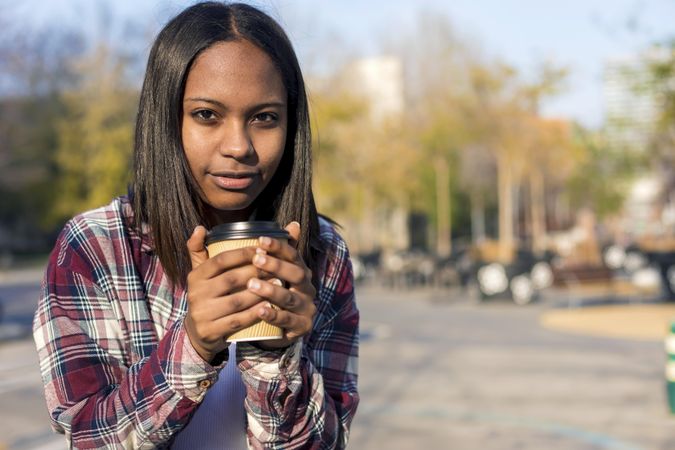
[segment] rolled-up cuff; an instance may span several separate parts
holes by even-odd
[[[282,375],[286,376],[299,371],[300,360],[302,353],[302,340],[298,340],[293,344],[282,350],[265,350],[247,343],[238,343],[237,348],[237,363],[239,368],[245,376],[251,376],[255,378],[268,380],[278,377]]]
[[[162,371],[169,386],[178,394],[195,402],[201,402],[208,389],[218,380],[218,370],[225,365],[226,359],[217,366],[213,366],[203,360],[192,345],[183,325],[184,321],[180,320],[171,328],[160,342],[157,351]]]

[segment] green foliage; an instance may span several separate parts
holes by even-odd
[[[57,125],[59,139],[55,155],[55,161],[58,172],[56,183],[59,194],[49,219],[57,222],[84,210],[105,205],[113,196],[125,193],[130,176],[133,141],[133,121],[137,94],[123,84],[124,62],[103,47],[99,47],[96,52],[77,62],[82,77],[75,89],[63,93],[65,110]]]
[[[0,37],[0,137],[0,227],[0,254],[8,251],[13,253],[42,252],[52,246],[54,228],[59,225],[47,223],[46,216],[58,194],[54,181],[56,171],[53,154],[58,138],[56,119],[64,113],[64,106],[58,91],[73,82],[73,75],[67,67],[69,59],[81,53],[83,40],[80,34],[64,27],[54,27],[28,31],[24,25],[10,19],[2,9],[0,16],[4,30]]]
[[[588,207],[596,213],[599,219],[607,218],[621,210],[633,177],[645,165],[644,156],[610,147],[601,136],[578,129],[576,139],[585,152],[583,162],[579,164],[567,184],[567,193],[572,207],[577,208]]]
[[[654,90],[661,101],[654,134],[651,140],[652,153],[666,163],[672,165],[675,161],[675,39],[662,48],[664,57],[652,61],[649,67],[651,74],[651,81]]]
[[[87,49],[82,29],[64,27],[39,29],[29,33],[19,24],[11,24],[0,39],[0,85],[4,90],[0,99],[0,198],[0,252],[44,251],[50,248],[64,221],[84,209],[105,204],[114,195],[125,191],[129,168],[129,157],[132,147],[133,112],[136,106],[136,94],[125,85],[124,73],[128,62],[102,46]]]
[[[62,103],[57,95],[47,94],[17,98],[4,98],[0,104],[0,190],[0,247],[15,251],[37,251],[50,245],[49,236],[53,227],[45,220],[46,212],[50,210],[58,193],[54,186],[55,169],[52,153],[58,139],[58,132],[55,125],[55,118],[60,116],[64,110]],[[12,237],[6,240],[1,239],[3,234]]]
[[[351,142],[356,141],[355,134],[358,130],[357,124],[365,120],[365,105],[359,99],[348,96],[341,97],[322,94],[314,94],[310,105],[313,129],[314,169],[314,179],[320,210],[331,217],[359,216],[359,204],[353,200],[358,197],[358,185],[359,175],[356,171],[355,162],[358,153]]]
[[[395,118],[376,123],[371,118],[365,101],[351,93],[337,90],[333,86],[332,90],[315,92],[311,100],[315,157],[315,186],[320,210],[333,217],[345,217],[358,220],[373,206],[395,206],[405,204],[418,185],[417,167],[418,153],[411,141],[408,130]]]

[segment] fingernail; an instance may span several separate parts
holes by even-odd
[[[264,236],[259,238],[259,241],[262,245],[267,246],[271,245],[271,238],[269,237]]]
[[[267,254],[265,250],[261,248],[257,247],[259,248],[256,248],[256,253],[261,255],[265,255]]]
[[[260,317],[264,318],[268,316],[269,315],[269,311],[265,308],[264,307],[259,309],[259,313]]]
[[[254,263],[259,265],[263,265],[266,261],[266,257],[264,255],[260,254],[256,254],[253,260]]]
[[[260,289],[261,285],[259,280],[255,279],[251,279],[250,281],[249,279],[248,285],[249,289],[257,290]]]
[[[283,282],[279,279],[277,278],[273,278],[270,280],[270,284],[271,283],[278,286],[283,286]]]

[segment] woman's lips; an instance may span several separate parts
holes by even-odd
[[[254,180],[255,174],[251,173],[247,173],[243,174],[213,174],[211,175],[218,186],[223,189],[232,190],[242,190],[248,188],[252,184]]]

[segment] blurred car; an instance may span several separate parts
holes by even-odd
[[[538,256],[528,250],[520,248],[512,251],[510,257],[506,261],[498,259],[497,242],[490,242],[482,248],[478,248],[474,250],[476,262],[474,282],[478,298],[482,300],[495,297],[506,297],[512,299],[517,305],[526,305],[537,298],[541,290],[550,287],[553,282],[553,272],[551,262],[554,256],[550,251]]]
[[[603,259],[607,267],[615,272],[617,276],[627,279],[636,287],[640,289],[658,289],[666,300],[675,301],[675,239],[651,239],[640,241],[624,247],[616,244],[609,245],[603,251]]]
[[[391,287],[404,287],[408,288],[418,286],[427,286],[433,284],[436,267],[435,258],[430,253],[419,250],[403,251],[389,252],[382,255],[380,274],[385,284]]]

